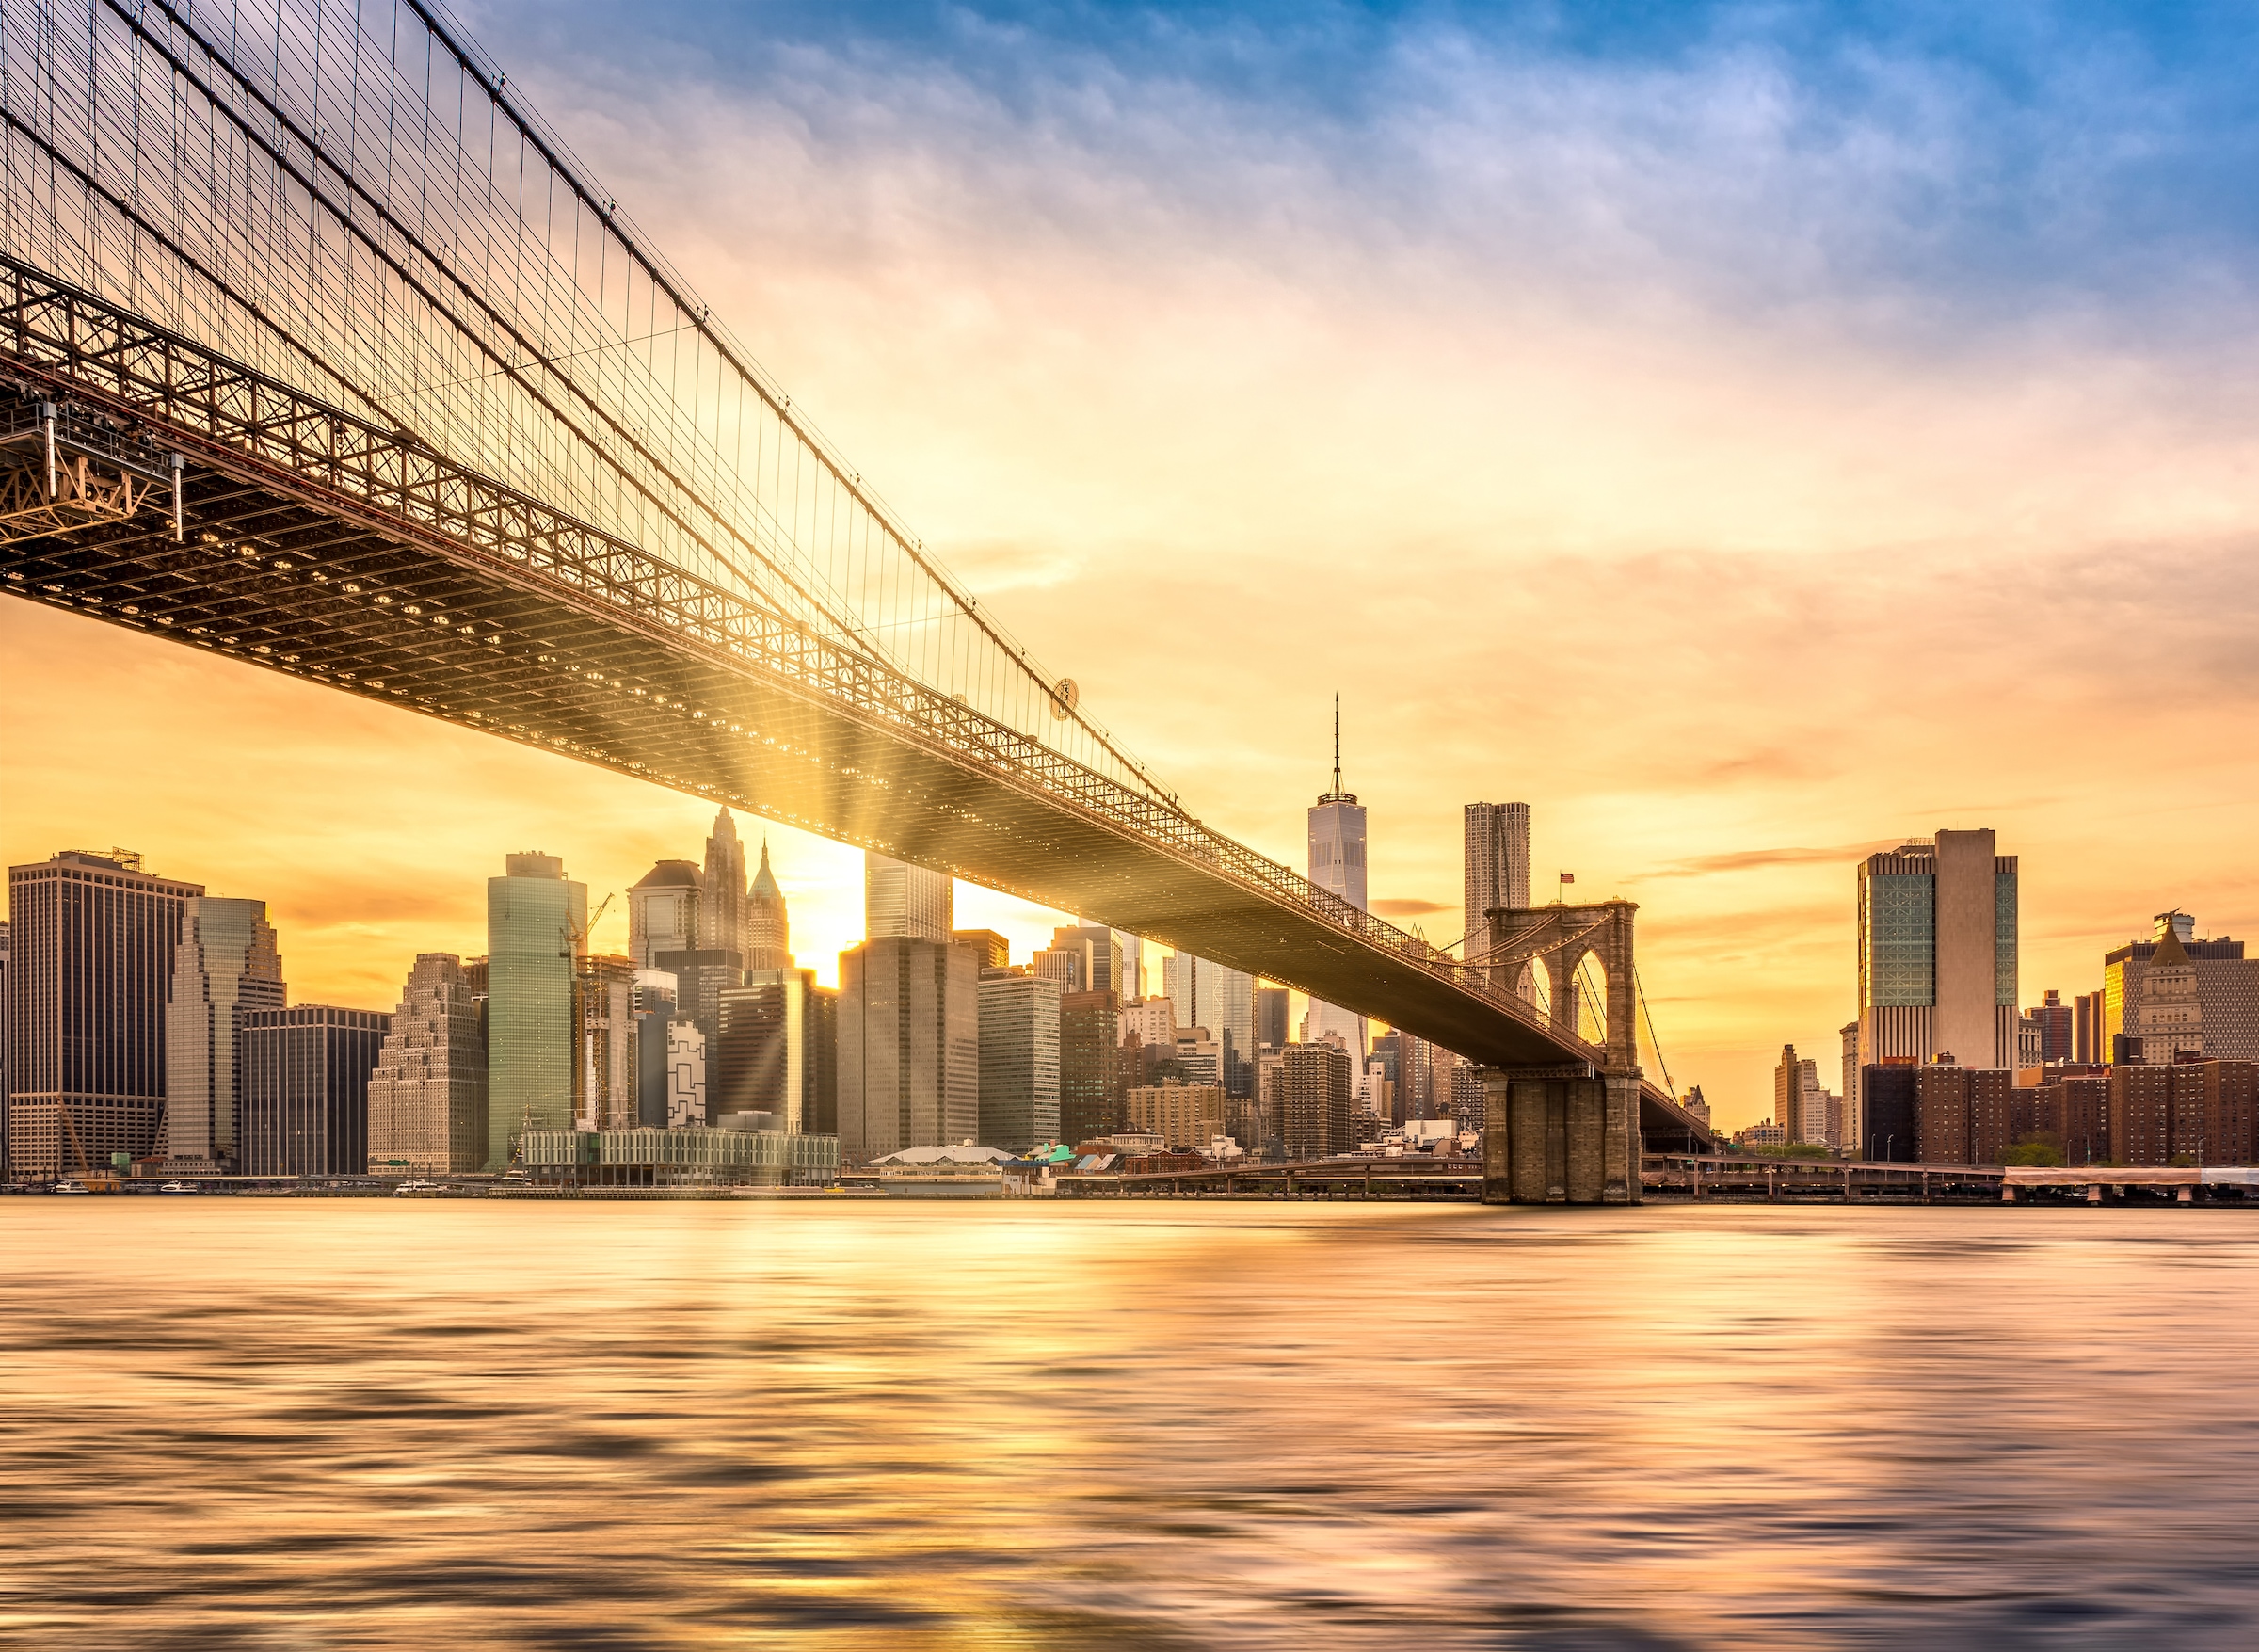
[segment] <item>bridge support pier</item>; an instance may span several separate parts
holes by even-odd
[[[1583,1063],[1560,1067],[1491,1068],[1484,1071],[1485,1099],[1483,1203],[1634,1204],[1641,1201],[1639,1079],[1601,1074]]]

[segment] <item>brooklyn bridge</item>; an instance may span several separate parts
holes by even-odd
[[[0,565],[7,592],[747,810],[1161,941],[1405,1028],[1488,1068],[1487,1192],[1498,1199],[1637,1200],[1642,1145],[1693,1149],[1710,1139],[1642,1069],[1631,905],[1613,902],[1494,911],[1455,954],[1391,926],[1210,827],[1105,727],[1068,674],[1040,661],[911,534],[453,19],[423,0],[247,0],[223,11],[157,0],[56,0],[5,8],[0,55],[7,143],[0,303]],[[1569,983],[1596,972],[1603,990],[1588,1028]]]

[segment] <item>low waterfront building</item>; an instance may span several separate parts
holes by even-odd
[[[2259,1063],[2219,1060],[2186,1060],[2168,1066],[2121,1066],[2109,1072],[2107,1104],[2111,1159],[2124,1165],[2239,1165],[2259,1163],[2259,1140],[2254,1139],[2255,1115],[2259,1115]]]
[[[1858,1075],[1857,1092],[1866,1098],[1866,1104],[1858,1114],[1864,1136],[1853,1143],[1852,1157],[1877,1163],[1905,1163],[1917,1161],[1917,1079],[1920,1068],[1912,1057],[1886,1057],[1882,1062],[1866,1067]]]
[[[2109,1124],[2109,1080],[2100,1068],[2085,1074],[2063,1074],[2014,1092],[2018,1112],[2015,1128],[2016,1141],[2033,1140],[2058,1148],[2068,1165],[2083,1165],[2111,1157]]]
[[[1970,1067],[1941,1059],[1915,1068],[1915,1153],[1924,1163],[1967,1165],[2002,1163],[2011,1140],[2013,1073],[2008,1068]]]
[[[594,1131],[537,1130],[524,1133],[521,1162],[536,1181],[585,1185],[663,1187],[708,1185],[823,1185],[836,1179],[841,1165],[837,1136],[791,1133],[780,1130],[745,1131],[696,1126],[665,1130],[640,1128]]]
[[[873,1161],[880,1189],[890,1196],[929,1198],[1003,1197],[1006,1192],[1004,1164],[1016,1157],[1006,1150],[968,1142],[952,1145],[928,1145],[898,1150]]]

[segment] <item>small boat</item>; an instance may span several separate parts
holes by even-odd
[[[194,1185],[177,1180],[165,1183],[158,1192],[164,1195],[198,1195],[202,1191]]]
[[[88,1195],[91,1192],[83,1182],[73,1179],[66,1179],[56,1182],[53,1191],[58,1195]]]

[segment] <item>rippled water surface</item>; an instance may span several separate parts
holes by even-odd
[[[207,1199],[0,1200],[7,1337],[0,1373],[0,1640],[35,1645],[1050,1648],[1926,1646],[2259,1646],[2259,1222],[2239,1211],[1641,1210],[1597,1212],[1264,1205],[528,1204]]]

